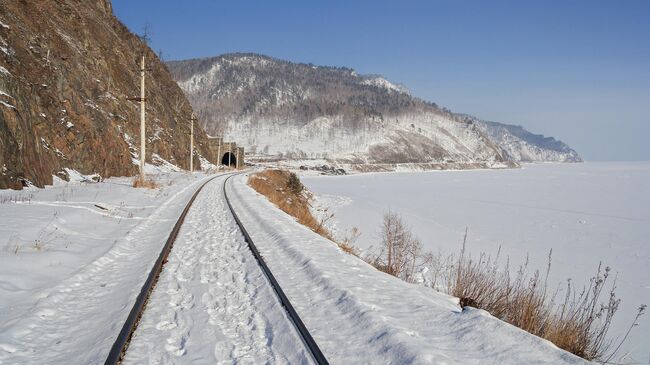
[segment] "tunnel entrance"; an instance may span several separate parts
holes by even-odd
[[[228,152],[223,155],[221,163],[223,164],[221,165],[237,166],[237,162],[235,154],[230,153],[232,152]]]

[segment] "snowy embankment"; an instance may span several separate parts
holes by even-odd
[[[571,363],[584,363],[582,359],[557,348],[552,344],[497,319],[483,311],[470,309],[461,312],[456,299],[424,287],[410,284],[378,271],[361,260],[343,252],[334,244],[299,224],[246,185],[246,176],[237,176],[227,188],[235,209],[282,287],[325,355],[331,363],[384,364],[424,363],[443,364],[493,363],[497,364],[546,363],[550,364]]]
[[[153,190],[132,188],[132,178],[111,178],[102,183],[82,182],[65,183],[58,180],[54,186],[43,189],[30,188],[22,191],[0,191],[0,256],[0,363],[15,364],[80,364],[103,363],[143,283],[172,227],[192,194],[207,176],[203,174],[170,173],[155,176],[160,187]]]

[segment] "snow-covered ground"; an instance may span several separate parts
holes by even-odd
[[[186,218],[175,244],[128,349],[124,364],[166,364],[175,363],[198,364],[312,364],[311,359],[258,265],[226,205],[223,193],[224,176],[216,178],[201,191]]]
[[[582,284],[595,273],[599,261],[610,266],[617,275],[617,294],[623,300],[611,333],[613,337],[622,336],[632,321],[640,303],[650,304],[650,163],[602,163],[525,165],[522,169],[500,170],[440,171],[420,173],[389,173],[334,177],[330,176],[306,176],[302,178],[306,186],[318,195],[320,204],[330,206],[338,234],[343,235],[354,226],[360,228],[362,235],[356,244],[365,248],[378,242],[377,236],[383,213],[389,209],[401,213],[430,251],[455,254],[459,250],[465,229],[469,228],[468,251],[476,255],[480,252],[495,253],[501,245],[501,254],[510,256],[512,264],[521,263],[528,254],[533,267],[544,269],[549,250],[553,249],[550,283],[559,283],[570,277],[577,284]],[[628,363],[646,363],[650,355],[650,315],[646,315],[632,333],[632,337],[622,351],[631,353],[622,361]]]
[[[378,271],[361,260],[343,252],[333,243],[299,224],[245,184],[246,176],[237,176],[227,187],[235,209],[283,289],[328,360],[333,364],[542,364],[584,363],[584,361],[556,347],[550,343],[496,319],[483,311],[472,309],[461,311],[456,299],[421,286],[410,284]]]
[[[80,182],[81,176],[69,170],[74,181],[69,184],[55,179],[55,185],[44,189],[30,188],[22,191],[0,190],[0,364],[87,364],[103,362],[168,234],[191,195],[207,176],[199,173],[168,172],[149,167],[149,171],[161,173],[153,177],[160,186],[156,190],[134,189],[131,185],[134,178],[111,178],[102,183]]]
[[[0,336],[0,364],[102,364],[149,271],[178,216],[195,189],[210,176],[168,171],[155,177],[160,186],[154,190],[131,188],[132,178],[113,178],[101,183],[86,182],[60,183],[48,188],[0,192]],[[402,364],[407,363],[460,364],[583,363],[582,360],[477,309],[460,310],[456,299],[419,285],[408,284],[376,270],[295,221],[245,184],[245,175],[233,177],[227,188],[234,206],[268,264],[310,332],[331,364]],[[201,192],[191,209],[125,359],[129,363],[307,363],[311,362],[225,207],[221,190],[222,177],[218,177]],[[417,183],[413,176],[433,177],[496,174],[504,172],[469,171],[436,173],[364,175],[344,178],[310,178],[309,185],[341,182],[356,189],[356,195],[331,200],[345,208],[353,207],[372,185],[362,179],[381,183],[404,177]],[[643,220],[643,212],[586,213],[585,207],[575,211],[561,208],[563,214],[585,213],[581,227],[595,219]],[[394,194],[407,196],[417,191],[413,185]],[[516,171],[555,171],[551,165]],[[499,204],[515,204],[504,196],[496,197]],[[451,187],[433,189],[439,194],[450,194]],[[455,180],[451,185],[467,188],[467,184]],[[619,189],[632,188],[617,181]]]

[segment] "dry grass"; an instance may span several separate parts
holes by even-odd
[[[251,175],[248,180],[248,184],[259,193],[267,197],[273,203],[278,206],[281,210],[295,218],[299,222],[325,238],[332,239],[331,235],[323,225],[323,223],[318,221],[312,214],[309,208],[309,198],[307,194],[303,194],[304,188],[295,174],[285,170],[268,169]],[[299,187],[295,184],[298,179]]]
[[[545,276],[538,271],[529,274],[527,261],[521,266],[513,278],[507,267],[499,268],[497,259],[493,260],[483,254],[476,261],[461,253],[459,260],[450,277],[448,290],[450,294],[460,298],[462,306],[470,306],[483,309],[495,316],[528,332],[551,341],[559,347],[588,360],[603,360],[610,354],[611,344],[606,338],[612,319],[618,308],[620,301],[615,295],[615,283],[609,284],[610,269],[599,266],[595,274],[589,281],[587,287],[578,290],[568,281],[561,301],[556,303],[559,290],[549,293],[547,280],[551,265],[551,254]]]
[[[143,180],[138,177],[136,177],[133,182],[133,187],[138,188],[143,188],[154,189],[158,188],[158,185],[156,181],[149,179],[145,179]]]
[[[415,282],[424,267],[428,269],[428,278],[424,278],[425,284],[459,298],[461,307],[473,307],[483,309],[495,316],[528,332],[551,341],[559,347],[583,358],[608,363],[614,358],[629,333],[614,347],[607,334],[620,302],[615,296],[615,283],[610,278],[610,269],[599,265],[595,274],[584,288],[578,289],[569,280],[564,288],[548,292],[548,277],[551,267],[552,251],[548,257],[548,264],[545,272],[535,271],[530,273],[527,259],[512,276],[508,261],[502,266],[499,262],[500,251],[494,258],[482,253],[476,260],[465,253],[466,234],[460,254],[456,256],[435,256],[422,251],[422,245],[399,215],[388,211],[384,216],[380,233],[381,245],[378,251],[366,257],[366,261],[378,269],[409,282]],[[639,317],[645,313],[646,305],[641,305],[630,330],[637,325]],[[561,300],[556,301],[561,292]]]
[[[263,195],[283,211],[293,217],[300,223],[309,228],[316,233],[334,242],[344,251],[354,255],[358,255],[358,250],[352,245],[356,237],[350,237],[343,240],[343,242],[337,242],[324,225],[326,220],[319,220],[311,213],[309,200],[311,199],[311,195],[304,187],[295,173],[284,170],[274,169],[266,169],[266,170],[250,175],[248,180],[248,184],[259,193]]]
[[[494,259],[482,253],[477,260],[465,254],[466,235],[458,259],[446,260],[454,263],[437,272],[441,276],[437,281],[442,282],[446,292],[459,298],[462,307],[469,306],[483,309],[495,316],[528,332],[553,342],[556,346],[588,360],[608,363],[613,359],[625,338],[614,348],[612,341],[608,339],[607,334],[620,303],[615,294],[615,281],[610,278],[610,268],[599,265],[594,276],[590,278],[586,287],[576,288],[569,279],[566,286],[549,292],[548,276],[551,269],[552,251],[548,254],[548,264],[544,273],[536,270],[531,273],[526,260],[512,277],[508,261],[503,265],[499,264],[499,251]],[[637,325],[639,317],[644,313],[646,307],[642,304],[631,328]]]

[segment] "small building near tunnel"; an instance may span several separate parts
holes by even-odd
[[[219,165],[224,165],[239,169],[244,167],[244,148],[237,146],[236,142],[224,142],[222,137],[214,137],[208,136],[208,147],[212,156],[215,156],[214,164]]]

